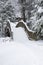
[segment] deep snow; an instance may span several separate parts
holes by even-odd
[[[16,22],[15,24],[11,23],[11,27],[13,32],[13,38],[15,39],[11,40],[11,39],[7,37],[8,38],[0,38],[0,65],[43,65],[43,41],[42,40],[38,41],[32,41],[28,40],[27,36],[23,29],[21,28],[17,28],[16,30],[15,26]]]

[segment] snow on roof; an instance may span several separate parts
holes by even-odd
[[[28,30],[29,31],[34,33],[35,31],[30,30],[26,23],[22,20],[18,21],[21,22],[25,25]],[[18,24],[17,22],[16,26]]]

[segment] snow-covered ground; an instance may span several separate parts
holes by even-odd
[[[39,40],[41,41],[32,41],[28,40],[27,36],[23,29],[21,28],[17,28],[16,30],[15,25],[16,24],[11,23],[11,27],[13,32],[13,38],[15,39],[12,40],[8,38],[0,38],[0,65],[43,65],[43,41]]]

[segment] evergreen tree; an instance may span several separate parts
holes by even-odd
[[[3,21],[8,19],[9,20],[12,22],[16,21],[15,20],[14,8],[11,4],[12,3],[8,3],[4,8],[3,6],[0,12],[0,17],[1,17]]]
[[[43,40],[43,9],[41,5],[43,4],[39,3],[37,4],[35,4],[34,8],[31,13],[31,17],[29,21],[28,22],[28,26],[30,23],[30,29],[35,31],[37,35],[38,40],[40,38],[42,38]],[[41,0],[41,2],[42,2],[42,1]]]

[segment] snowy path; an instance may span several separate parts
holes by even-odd
[[[11,24],[13,29],[12,32],[13,30],[14,32],[14,36],[12,37],[14,37],[14,41],[9,41],[11,40],[6,39],[2,41],[2,39],[0,39],[0,65],[43,65],[43,41],[32,41],[28,40],[28,39],[25,33],[22,28],[16,29],[14,24]],[[21,35],[22,32],[23,35]],[[14,30],[15,30],[16,31],[14,31]],[[19,37],[20,37],[20,38],[19,39]],[[3,43],[3,41],[4,41],[4,42]]]
[[[16,25],[11,24],[13,29],[12,31],[14,31],[14,35],[13,33],[14,37],[13,35],[15,41],[18,42],[24,43],[23,42],[25,43],[27,41],[28,41],[27,35],[26,34],[22,28],[17,28],[13,27]]]

